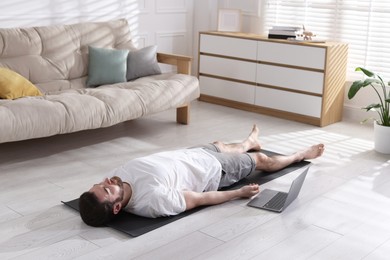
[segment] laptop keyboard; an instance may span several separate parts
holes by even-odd
[[[281,209],[283,206],[285,202],[286,198],[288,194],[287,193],[279,192],[269,201],[265,204],[266,209],[267,208],[276,209]]]

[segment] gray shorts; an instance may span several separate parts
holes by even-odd
[[[222,153],[216,145],[212,144],[208,144],[206,145],[202,145],[190,148],[202,148],[206,150],[210,154],[216,158],[221,164],[222,168],[222,174],[220,183],[218,188],[222,188],[228,186],[229,186],[235,183],[251,174],[255,169],[256,164],[253,158],[247,153],[240,154],[238,153]]]

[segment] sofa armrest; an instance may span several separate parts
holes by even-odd
[[[192,58],[188,56],[178,55],[174,54],[158,53],[157,54],[157,58],[158,62],[166,64],[173,65],[177,66],[177,72],[182,74],[186,74],[190,75],[191,73],[191,64]]]
[[[177,67],[177,73],[191,75],[191,64],[192,58],[188,56],[178,55],[175,54],[157,53],[157,58],[158,62],[166,64],[173,65]],[[189,124],[190,117],[189,116],[189,104],[185,104],[182,106],[177,108],[177,117],[176,119],[178,123],[185,124]]]

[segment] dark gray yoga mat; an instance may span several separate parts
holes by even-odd
[[[177,220],[203,209],[205,207],[201,207],[185,212],[178,215],[166,217],[154,218],[148,218],[121,211],[115,219],[107,225],[107,226],[127,234],[133,237],[136,237]],[[224,190],[230,190],[239,188],[247,184],[252,183],[262,184],[294,171],[311,163],[307,161],[300,161],[302,162],[295,163],[283,169],[276,172],[256,172],[250,175],[246,178],[231,186],[221,189]],[[78,199],[77,199],[66,202],[61,202],[79,212],[78,202]],[[262,150],[262,152],[268,155],[277,155],[277,153],[265,150]]]

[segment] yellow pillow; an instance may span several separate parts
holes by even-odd
[[[28,80],[19,74],[9,69],[5,68],[0,68],[0,98],[7,99],[15,99],[20,97],[29,96],[41,96],[42,94],[39,89]]]

